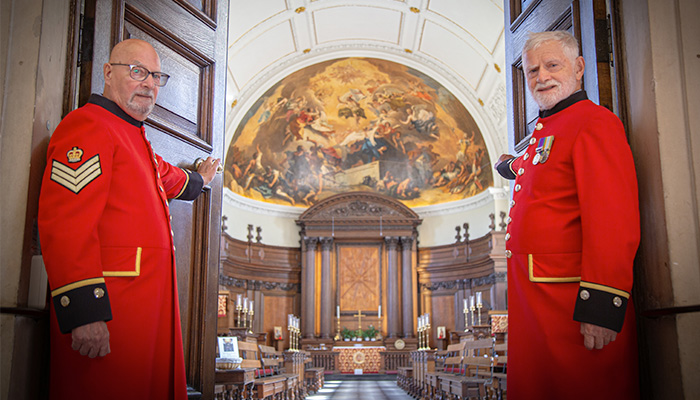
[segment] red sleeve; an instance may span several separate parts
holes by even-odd
[[[633,281],[633,262],[640,238],[640,229],[637,182],[633,158],[621,123],[618,118],[606,110],[600,117],[587,120],[576,140],[573,149],[573,159],[576,183],[581,213],[582,237],[582,264],[581,281],[574,319],[595,324],[619,331],[623,324],[626,307]]]
[[[157,162],[159,174],[165,190],[168,199],[194,200],[201,192],[203,185],[203,180],[200,174],[194,171],[191,171],[174,166],[163,160],[161,156],[155,154]]]
[[[106,204],[112,176],[113,144],[108,129],[103,124],[82,114],[79,118],[70,114],[57,128],[50,141],[47,154],[47,166],[44,174],[39,202],[38,224],[42,251],[60,327],[65,334],[75,327],[91,322],[111,319],[111,312],[103,276],[98,228],[99,221]]]

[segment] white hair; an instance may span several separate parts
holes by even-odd
[[[574,36],[568,31],[558,31],[529,32],[525,43],[522,50],[522,55],[529,51],[536,49],[544,43],[550,41],[556,41],[560,43],[565,54],[572,62],[579,56],[579,47],[578,42]]]

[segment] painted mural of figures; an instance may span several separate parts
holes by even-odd
[[[338,116],[348,119],[349,118],[354,117],[356,122],[359,123],[360,118],[367,119],[365,111],[360,104],[360,101],[366,98],[365,94],[360,89],[350,89],[350,90],[338,98],[339,102]]]
[[[459,149],[456,155],[456,159],[460,162],[465,163],[467,162],[467,152],[469,148],[474,141],[475,134],[474,130],[471,130],[471,137],[464,131],[463,136],[458,142]]]
[[[225,184],[228,189],[242,196],[278,204],[310,205],[331,195],[350,190],[376,190],[406,202],[410,207],[464,199],[493,183],[492,169],[484,167],[488,160],[485,144],[475,121],[451,93],[421,72],[386,60],[351,58],[325,61],[294,73],[271,87],[241,121],[229,146],[226,162]],[[382,174],[367,181],[358,181],[351,169],[374,163]],[[440,134],[447,128],[448,135]]]
[[[436,139],[439,139],[439,133],[434,113],[423,108],[420,108],[417,112],[415,106],[406,109],[407,117],[406,121],[401,121],[402,124],[407,124],[411,123],[416,131],[422,135]]]
[[[266,101],[263,105],[263,111],[258,119],[258,123],[261,124],[269,120],[272,115],[281,107],[287,102],[287,99],[283,97],[278,97],[276,101]]]
[[[243,173],[243,176],[247,176],[244,188],[246,191],[250,186],[254,179],[262,180],[265,173],[265,169],[262,164],[262,153],[259,143],[256,147],[256,152],[253,154],[253,158],[251,159]]]

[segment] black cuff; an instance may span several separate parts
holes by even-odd
[[[578,293],[573,320],[604,327],[620,333],[624,322],[628,298],[615,292],[621,292],[617,289],[609,288],[601,285],[597,285],[600,289],[586,286],[583,281]]]
[[[502,162],[495,167],[497,171],[503,178],[507,179],[512,180],[516,179],[516,174],[512,171],[511,164],[514,162],[515,158],[511,158]]]
[[[111,307],[105,283],[99,283],[79,287],[75,289],[69,290],[53,296],[53,304],[61,333],[69,333],[75,328],[90,323],[100,321],[108,321],[112,319]]]
[[[176,197],[176,199],[183,200],[193,200],[197,198],[201,193],[204,185],[202,176],[198,172],[185,169],[182,169],[188,176],[185,186],[182,190],[179,196]]]

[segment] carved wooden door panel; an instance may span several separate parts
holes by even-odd
[[[509,125],[509,137],[518,153],[526,148],[538,116],[538,107],[528,93],[522,70],[521,51],[527,37],[527,33],[548,30],[567,30],[579,40],[581,53],[586,62],[583,84],[589,99],[610,109],[620,115],[623,111],[617,106],[621,103],[615,94],[621,92],[616,82],[615,71],[620,69],[616,48],[610,38],[614,36],[615,22],[608,17],[608,0],[510,0],[505,2],[506,32],[506,60],[510,67],[507,71],[508,97],[508,106],[513,116],[513,123]],[[611,63],[614,56],[615,64]]]
[[[84,103],[91,92],[101,93],[104,83],[101,65],[109,59],[109,51],[117,42],[129,38],[140,38],[152,44],[161,57],[162,71],[172,75],[167,85],[160,90],[155,109],[146,121],[146,131],[155,151],[171,164],[192,169],[196,158],[205,158],[209,155],[223,159],[223,145],[225,100],[226,43],[228,14],[228,2],[220,0],[86,0],[84,13],[88,22],[94,17],[94,34],[92,44],[92,62],[82,62],[80,95],[79,102]],[[177,276],[188,386],[208,399],[213,398],[215,360],[216,323],[222,183],[219,175],[195,202],[175,201],[170,202],[176,250]],[[83,37],[83,52],[91,50]]]

